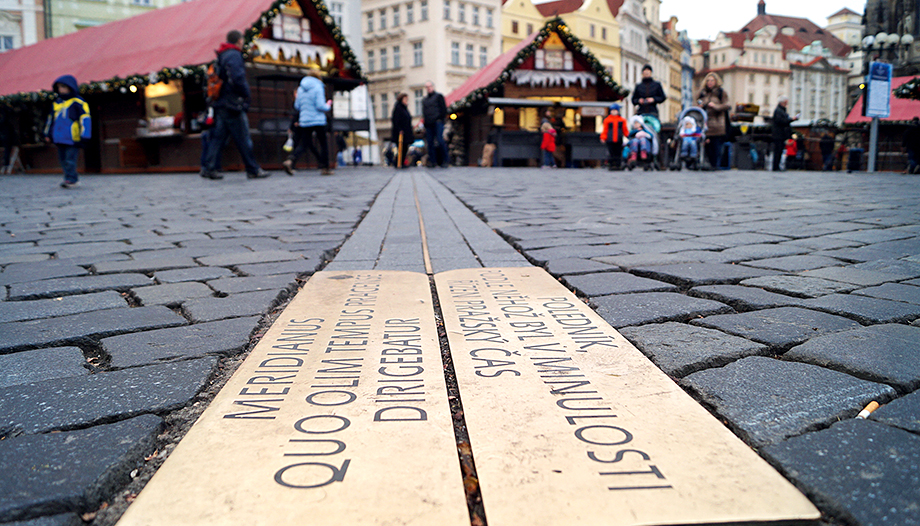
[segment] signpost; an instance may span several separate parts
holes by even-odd
[[[878,144],[878,134],[879,118],[887,118],[890,114],[892,67],[889,63],[871,62],[867,82],[867,93],[864,101],[865,109],[865,115],[872,118],[870,130],[870,144],[868,164],[868,172],[874,172],[876,168],[876,163]]]

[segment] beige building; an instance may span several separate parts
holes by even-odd
[[[144,13],[154,9],[165,7],[181,3],[187,0],[47,0],[44,24],[46,37],[54,37],[64,35],[84,28],[94,26]]]
[[[848,56],[846,68],[850,70],[850,74],[848,78],[848,87],[854,91],[864,78],[863,67],[864,53],[860,48],[865,29],[862,23],[862,15],[845,8],[828,17],[828,25],[825,29],[853,49]]]
[[[384,140],[388,139],[391,126],[390,120],[397,93],[404,92],[409,95],[409,110],[414,119],[421,117],[421,102],[426,94],[425,83],[432,80],[437,91],[445,95],[461,85],[465,80],[487,64],[501,53],[501,35],[499,26],[501,11],[500,0],[467,1],[451,0],[365,0],[362,5],[364,59],[363,66],[369,81],[369,102],[379,135]]]
[[[0,0],[0,52],[6,51],[35,43],[44,38],[44,10],[42,0]]]

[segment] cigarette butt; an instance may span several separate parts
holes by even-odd
[[[858,419],[863,419],[867,418],[870,414],[881,406],[875,401],[871,401],[856,417]]]

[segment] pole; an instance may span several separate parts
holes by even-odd
[[[876,171],[876,161],[878,145],[878,137],[879,117],[873,117],[871,122],[870,131],[870,137],[869,154],[867,171],[871,173]]]

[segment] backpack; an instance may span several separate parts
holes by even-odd
[[[224,82],[220,75],[219,60],[216,59],[208,65],[207,72],[206,94],[208,101],[215,101],[219,98],[221,89]]]

